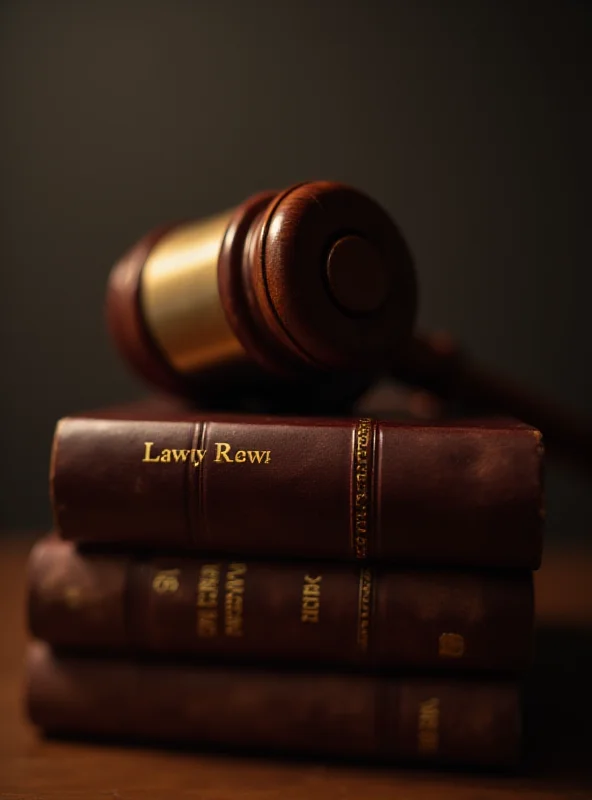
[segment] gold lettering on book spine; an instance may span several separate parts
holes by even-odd
[[[244,603],[245,581],[244,577],[247,572],[247,565],[243,563],[236,563],[234,562],[229,564],[226,577],[225,586],[225,608],[224,633],[228,636],[243,636],[243,617]]]
[[[433,697],[420,703],[418,717],[418,752],[425,755],[437,753],[439,745],[440,702],[438,698]]]
[[[318,623],[320,611],[322,575],[312,576],[306,574],[303,582],[301,602],[301,621],[304,623]]]
[[[199,570],[197,600],[197,636],[204,638],[210,638],[216,636],[218,632],[218,600],[220,577],[220,564],[204,564]]]
[[[162,570],[157,573],[152,582],[152,589],[158,594],[170,594],[174,593],[179,589],[180,581],[179,582],[180,569],[170,569],[166,570]]]
[[[440,635],[438,643],[438,653],[440,657],[449,658],[460,658],[464,655],[465,649],[465,641],[463,636],[457,633],[445,632]]]
[[[373,421],[368,418],[360,418],[357,424],[354,438],[353,471],[353,545],[356,558],[363,559],[367,557],[371,501],[370,481],[373,453]]]
[[[360,573],[358,604],[358,629],[357,642],[362,652],[368,652],[371,613],[372,605],[372,598],[373,582],[371,570],[367,568],[363,568]]]

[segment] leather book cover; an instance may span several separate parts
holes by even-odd
[[[519,687],[515,681],[454,680],[450,678],[388,677],[348,674],[269,671],[60,656],[43,643],[30,643],[26,664],[27,674],[26,699],[29,717],[35,725],[49,733],[198,745],[203,744],[262,751],[385,759],[391,761],[502,767],[515,765],[521,756],[521,708]]]
[[[201,553],[241,553],[244,557],[385,560],[407,564],[537,568],[541,557],[543,508],[542,485],[543,445],[538,430],[515,421],[495,420],[415,424],[359,418],[294,418],[190,414],[165,408],[160,414],[140,405],[62,419],[57,425],[52,451],[50,484],[55,523],[63,538],[84,542],[118,543],[126,546],[179,548]]]
[[[206,560],[180,556],[143,557],[79,552],[72,543],[53,538],[42,539],[33,549],[29,565],[29,625],[32,635],[55,646],[80,652],[176,655],[205,659],[298,664],[307,668],[323,665],[348,666],[369,669],[404,668],[455,671],[463,670],[516,671],[528,668],[532,658],[534,621],[532,573],[502,573],[399,569],[349,563]]]

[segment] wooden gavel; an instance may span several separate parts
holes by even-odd
[[[143,238],[118,262],[111,273],[107,295],[107,315],[111,333],[124,359],[152,386],[192,399],[202,407],[233,408],[254,405],[257,410],[302,413],[343,413],[378,378],[387,374],[473,410],[514,416],[542,430],[547,449],[587,467],[591,466],[592,426],[505,379],[480,368],[446,338],[413,335],[417,308],[417,283],[411,253],[393,220],[375,201],[351,187],[331,182],[311,182],[295,185],[282,192],[264,192],[251,197],[237,207],[212,218],[160,227]]]

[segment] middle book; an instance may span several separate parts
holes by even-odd
[[[309,667],[324,665],[383,669],[400,668],[518,672],[528,667],[532,659],[534,618],[532,573],[525,571],[501,571],[412,569],[313,561],[276,562],[248,560],[86,552],[51,535],[37,543],[30,558],[29,624],[32,634],[56,646],[86,652],[139,653],[299,664]]]

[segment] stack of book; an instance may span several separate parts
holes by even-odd
[[[423,424],[358,418],[322,419],[202,414],[157,401],[64,418],[57,424],[51,460],[51,491],[56,531],[36,545],[30,558],[29,617],[32,636],[27,662],[27,702],[32,721],[49,732],[299,753],[465,765],[507,766],[519,761],[521,750],[521,684],[533,657],[533,571],[540,563],[542,540],[542,442],[538,431],[519,422],[494,420]]]

